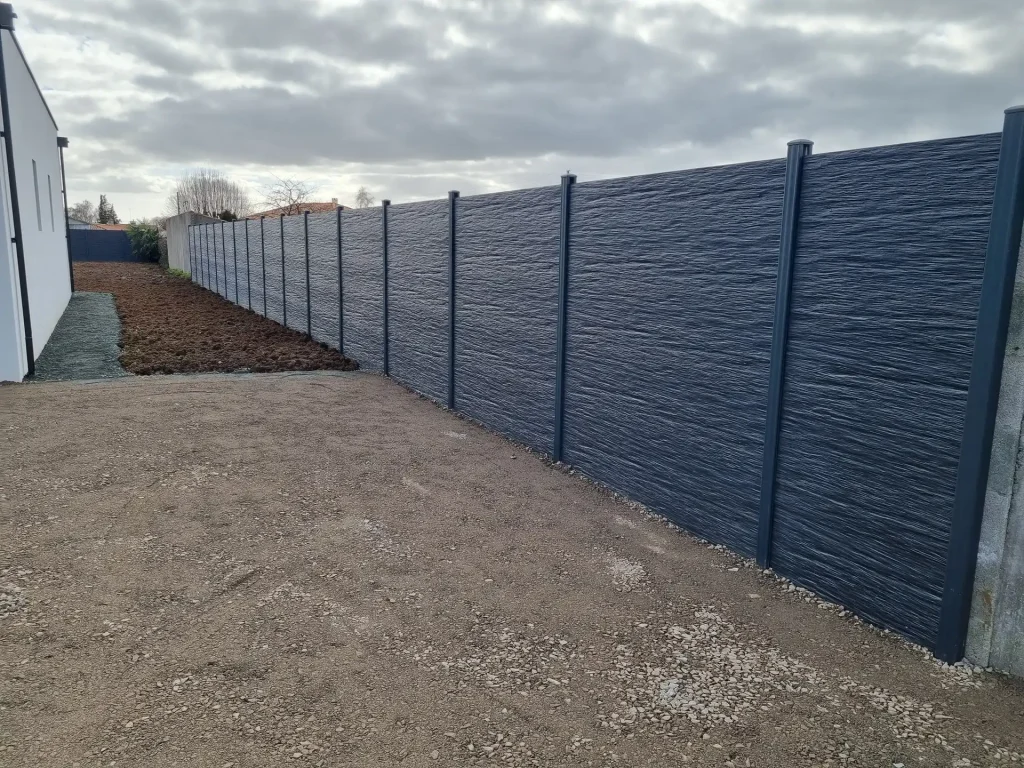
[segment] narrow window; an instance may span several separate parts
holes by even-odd
[[[55,231],[55,223],[51,176],[48,174],[47,178],[48,194],[51,223],[51,231]]]
[[[35,200],[37,215],[37,220],[38,230],[42,232],[42,222],[40,201],[39,192],[39,187],[36,161],[33,159],[32,164]]]

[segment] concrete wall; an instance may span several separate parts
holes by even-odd
[[[1024,676],[1024,451],[1021,438],[1024,427],[1024,247],[1017,270],[1012,311],[1006,347],[981,534],[966,657],[977,664]]]
[[[32,328],[34,356],[38,358],[69,301],[71,293],[66,234],[64,229],[59,150],[57,144],[57,128],[14,35],[8,30],[0,30],[12,125],[6,127],[12,139]],[[0,361],[0,370],[6,380],[20,380],[26,371],[23,332],[18,328],[18,351],[13,350],[10,318],[0,318],[5,324],[0,333],[0,355],[7,359]],[[17,300],[13,308],[20,316],[21,306],[14,253],[1,255],[0,297],[6,305],[8,282],[13,281]],[[8,244],[13,233],[13,220],[8,217],[9,232],[3,242]],[[8,208],[10,212],[10,187],[5,185]],[[8,274],[12,260],[15,266],[13,274]],[[6,176],[6,163],[0,171]]]
[[[189,253],[189,234],[188,227],[193,224],[214,222],[219,220],[191,212],[185,212],[168,219],[166,224],[167,246],[167,267],[180,270],[191,274],[191,265]]]

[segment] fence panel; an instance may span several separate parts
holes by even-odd
[[[207,224],[202,226],[203,232],[203,236],[204,278],[204,287],[212,291],[214,286],[213,279],[213,257],[212,240],[213,224]]]
[[[238,302],[240,306],[250,308],[250,294],[249,277],[250,266],[248,262],[247,247],[245,237],[246,220],[241,220],[232,225],[233,235],[236,244],[238,280]]]
[[[265,272],[263,244],[265,229],[261,233],[261,223],[260,219],[246,220],[246,226],[249,238],[250,260],[252,303],[252,309],[259,314],[265,315],[265,301],[264,286]]]
[[[311,326],[313,339],[337,349],[339,345],[338,322],[339,316],[337,226],[337,213],[333,211],[328,213],[310,214],[309,219]]]
[[[785,162],[773,161],[574,185],[571,197],[564,451],[566,460],[588,475],[624,493],[704,537],[751,556],[756,549],[760,478],[785,168]]]
[[[285,288],[285,296],[287,304],[287,327],[305,333],[307,328],[304,216],[299,214],[284,217],[284,257],[286,281]]]
[[[234,303],[238,303],[236,296],[237,284],[236,263],[237,255],[235,249],[235,243],[233,239],[233,222],[225,222],[222,226],[224,252],[225,256],[225,288],[224,292],[225,298]]]
[[[560,190],[556,186],[459,199],[457,206],[456,247],[456,405],[459,410],[497,430],[536,449],[549,452],[552,446],[558,285]]]
[[[440,401],[446,401],[448,384],[448,200],[439,200],[420,203],[391,206],[388,213],[389,275],[389,365],[391,375],[421,393]]]
[[[281,234],[282,230],[281,219],[277,217],[264,219],[264,236],[266,283],[267,317],[280,324],[284,325],[284,305],[283,296]]]
[[[342,230],[344,301],[344,324],[345,354],[359,363],[364,370],[383,370],[383,233],[382,208],[343,211]]]
[[[1000,138],[995,135],[877,148],[807,158],[798,228],[776,487],[772,566],[796,581],[848,606],[864,617],[930,646],[935,642],[944,578],[954,491]]]

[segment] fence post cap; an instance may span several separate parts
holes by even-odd
[[[451,199],[459,198],[461,196],[460,195],[459,191],[455,190],[450,190],[448,193],[448,198]]]
[[[814,142],[808,139],[795,139],[788,142],[786,146],[796,146],[800,145],[813,146]]]
[[[383,199],[381,202],[382,207],[386,207],[391,205],[391,201],[388,199]]]
[[[1005,110],[1005,114],[1011,114],[1020,112],[1024,112],[1024,104],[1012,106]]]
[[[570,184],[576,183],[577,179],[577,175],[567,171],[562,177],[564,181]]]

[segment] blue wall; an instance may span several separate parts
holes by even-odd
[[[69,245],[73,261],[98,261],[135,262],[139,261],[132,252],[131,245],[127,235],[124,231],[73,229],[69,231]]]
[[[989,135],[813,156],[804,160],[797,216],[788,340],[782,350],[781,429],[773,483],[774,521],[770,527],[761,496],[772,355],[786,162],[770,161],[569,185],[565,321],[563,458],[575,468],[702,536],[749,556],[757,551],[759,531],[770,537],[771,566],[791,579],[931,648],[937,641],[959,455],[1001,136]],[[388,340],[390,372],[396,379],[443,403],[453,391],[457,410],[541,452],[554,452],[563,199],[558,186],[457,199],[455,205],[454,361],[449,360],[449,203],[446,199],[388,208]],[[342,351],[370,370],[384,369],[384,221],[381,209],[342,212],[340,292],[336,213],[309,216],[312,336]],[[305,332],[306,306],[302,216],[285,219],[289,326]],[[279,221],[265,221],[269,317],[281,321]],[[262,312],[258,222],[251,222],[253,309]],[[193,227],[200,260],[208,257],[207,226]],[[200,268],[194,279],[214,289],[214,281]]]

